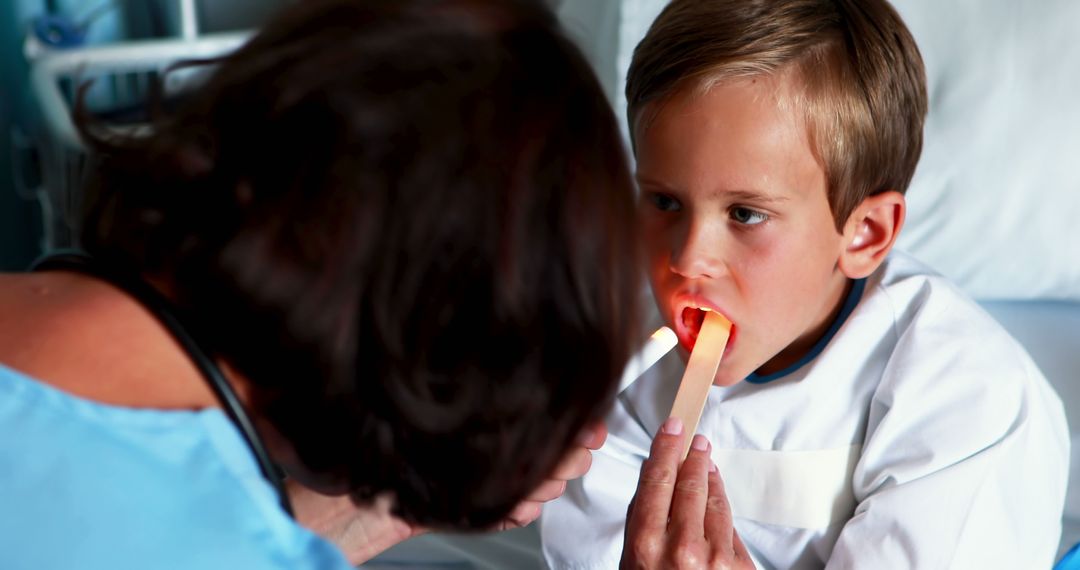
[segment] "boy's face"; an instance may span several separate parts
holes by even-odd
[[[637,176],[640,186],[639,221],[648,258],[651,284],[660,313],[678,334],[682,348],[691,350],[703,315],[694,307],[707,307],[720,312],[733,323],[730,339],[714,383],[731,386],[752,372],[772,373],[794,363],[823,335],[842,302],[848,281],[837,265],[846,243],[834,224],[826,193],[826,175],[813,154],[805,125],[785,94],[785,106],[778,103],[777,93],[789,89],[785,78],[759,77],[720,83],[704,94],[684,91],[641,113],[655,113],[650,123],[637,130]]]

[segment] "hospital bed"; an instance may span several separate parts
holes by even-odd
[[[924,153],[909,195],[909,221],[898,244],[961,285],[1026,346],[1065,403],[1074,445],[1070,485],[1064,513],[1061,552],[1080,540],[1080,452],[1076,445],[1080,427],[1080,167],[1080,107],[1074,104],[1080,86],[1080,47],[1070,27],[1080,20],[1080,3],[1063,0],[1018,3],[1011,0],[984,0],[978,3],[941,3],[934,0],[894,0],[921,46],[926,61],[931,100]],[[46,247],[67,246],[71,237],[67,215],[78,199],[73,190],[81,169],[82,150],[68,119],[75,78],[101,78],[116,108],[145,94],[145,83],[175,60],[227,52],[245,39],[246,32],[199,34],[182,13],[177,37],[62,51],[28,45],[32,88],[40,113],[33,143],[40,150],[43,179],[37,191],[45,211]],[[663,5],[663,0],[553,0],[570,33],[576,36],[595,67],[621,118],[626,113],[621,88],[632,49]],[[544,567],[534,526],[505,533],[480,536],[431,534],[408,541],[363,566],[370,570],[393,568],[524,569]]]
[[[28,65],[27,87],[33,106],[29,114],[31,118],[15,136],[15,147],[36,159],[16,161],[16,180],[21,194],[36,198],[43,216],[43,249],[48,250],[73,246],[73,219],[80,205],[78,188],[82,180],[85,154],[71,117],[80,86],[88,85],[85,96],[86,108],[110,127],[118,130],[139,128],[149,93],[164,76],[164,97],[180,89],[197,74],[193,72],[164,73],[176,61],[214,57],[235,49],[251,34],[248,30],[200,33],[200,24],[207,21],[199,15],[197,0],[170,0],[171,28],[165,36],[92,42],[85,30],[77,34],[70,30],[81,27],[69,14],[41,14],[25,37],[23,53]],[[111,2],[117,6],[112,10],[113,28],[124,15],[119,4]],[[38,172],[25,172],[36,166]],[[102,7],[113,7],[106,1]]]

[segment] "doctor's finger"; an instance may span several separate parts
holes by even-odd
[[[501,531],[524,527],[536,520],[541,515],[543,503],[537,501],[525,500],[518,504],[508,516],[493,527],[492,531]]]
[[[736,554],[736,550],[741,550],[745,556],[746,549],[739,540],[737,549],[735,545],[736,539],[730,506],[725,490],[723,482],[718,470],[711,470],[708,475],[708,495],[704,519],[705,529],[705,537],[713,547],[714,551],[718,551],[729,557]]]
[[[567,480],[555,479],[549,479],[540,484],[533,492],[528,495],[527,500],[532,501],[545,502],[553,500],[562,495],[566,488],[567,484]]]
[[[672,496],[680,462],[684,438],[682,422],[677,418],[669,418],[654,439],[649,458],[643,462],[634,501],[634,509],[628,524],[628,532],[649,534],[666,531],[671,505]]]
[[[601,448],[605,442],[608,434],[605,423],[602,420],[594,424],[587,426],[583,431],[579,438],[579,443],[588,449],[597,450]]]
[[[694,435],[688,454],[679,470],[672,497],[670,517],[670,530],[677,536],[687,540],[700,539],[704,536],[703,520],[706,513],[706,505],[709,493],[710,444],[703,435]]]
[[[592,460],[592,455],[590,450],[584,447],[574,447],[569,450],[559,463],[549,479],[563,480],[564,481],[575,479],[585,474],[591,466]]]

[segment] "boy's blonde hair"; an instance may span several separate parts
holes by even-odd
[[[927,109],[924,66],[915,41],[897,13],[885,0],[673,0],[662,12],[634,52],[626,87],[632,141],[638,129],[646,128],[655,108],[646,116],[642,114],[648,106],[684,89],[705,91],[722,81],[764,75],[794,74],[798,92],[792,102],[805,118],[814,151],[826,174],[830,206],[839,232],[855,207],[867,196],[889,190],[905,193],[921,152],[923,122]]]

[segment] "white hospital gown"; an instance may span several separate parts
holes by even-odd
[[[736,529],[760,568],[897,569],[1049,569],[1057,549],[1067,476],[1069,438],[1061,401],[1023,349],[986,313],[951,284],[903,254],[895,253],[867,281],[863,297],[821,354],[796,371],[767,383],[712,388],[698,431],[709,438],[732,505]],[[586,477],[571,484],[562,498],[546,506],[541,529],[545,559],[555,569],[616,568],[621,554],[625,514],[652,437],[667,416],[683,367],[670,354],[653,374],[646,375],[621,395],[608,418],[609,438]]]

